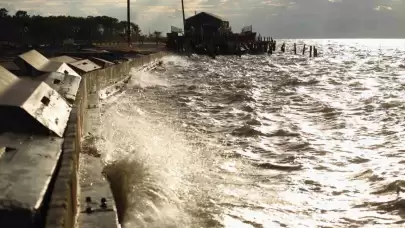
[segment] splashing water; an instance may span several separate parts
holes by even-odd
[[[135,69],[132,69],[130,73],[131,73],[132,77],[130,83],[130,85],[134,86],[138,86],[143,88],[153,86],[168,86],[169,84],[168,82],[163,79],[158,78],[154,76],[154,75],[147,71],[139,71]]]
[[[104,140],[98,145],[107,164],[111,164],[124,189],[125,212],[124,223],[128,227],[403,227],[405,200],[395,194],[398,186],[405,186],[403,166],[405,160],[403,139],[405,126],[402,117],[405,113],[404,98],[405,73],[403,67],[405,59],[405,40],[309,40],[287,41],[287,53],[268,56],[219,57],[215,60],[196,56],[190,58],[174,56],[165,58],[162,65],[153,71],[145,73],[133,72],[132,86],[121,96],[104,104],[101,130]],[[318,47],[321,57],[312,59],[291,53],[292,42],[314,44]]]
[[[205,164],[207,160],[205,153],[188,141],[187,136],[180,131],[173,130],[175,126],[155,113],[154,115],[136,105],[137,99],[132,93],[138,93],[144,88],[169,85],[149,72],[140,72],[132,71],[133,76],[131,85],[134,87],[118,98],[110,101],[116,104],[107,103],[103,105],[102,126],[101,130],[104,140],[98,142],[98,148],[102,152],[104,162],[112,166],[118,172],[111,178],[126,179],[120,183],[115,183],[125,185],[125,205],[124,227],[189,227],[192,220],[186,211],[195,204],[192,197],[201,193],[206,188],[197,185],[191,181],[195,178],[203,178],[202,172],[209,167]]]

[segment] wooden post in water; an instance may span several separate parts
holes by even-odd
[[[314,45],[314,51],[313,49],[314,53],[314,57],[318,57],[318,53],[316,47]]]
[[[297,54],[296,43],[294,43],[294,55],[296,55]]]
[[[302,54],[305,55],[306,47],[306,45],[304,43]]]
[[[310,46],[310,57],[312,57],[312,52],[313,48],[314,47]]]
[[[285,43],[283,43],[281,47],[281,50],[284,54],[285,52]]]
[[[269,50],[268,52],[271,56],[273,53],[273,41],[271,40],[269,44]]]
[[[276,41],[273,41],[273,52],[276,51]]]

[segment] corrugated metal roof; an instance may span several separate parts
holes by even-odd
[[[81,77],[79,76],[72,75],[55,72],[50,72],[52,73],[47,73],[38,77],[34,80],[40,80],[46,83],[52,88],[57,91],[71,104],[75,101],[78,89],[79,89],[80,85]]]
[[[75,62],[79,60],[80,60],[80,59],[65,55],[61,56],[59,56],[51,58],[48,60],[55,62],[66,63],[70,63]]]
[[[33,213],[37,212],[43,202],[45,194],[48,188],[62,150],[63,139],[55,137],[43,136],[22,135],[10,133],[4,133],[0,135],[0,148],[3,148],[3,156],[0,156],[0,190],[0,210],[7,210],[10,215],[14,212],[18,213],[22,210],[27,210]],[[2,216],[0,223],[0,227],[10,227],[7,225],[19,223],[15,221],[15,216]]]
[[[71,109],[71,107],[63,97],[46,83],[39,81],[20,79],[2,67],[0,67],[0,105],[2,108],[2,112],[12,112],[17,108],[22,109],[37,121],[60,137],[62,137],[67,124]],[[3,125],[12,124],[13,120],[9,119],[0,119],[0,126]],[[7,116],[7,113],[1,113],[6,116]]]
[[[68,64],[71,66],[84,72],[90,72],[96,70],[103,68],[102,67],[87,59],[83,59],[85,60],[81,60]]]

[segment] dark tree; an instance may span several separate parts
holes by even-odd
[[[6,42],[18,44],[62,44],[65,39],[73,39],[77,42],[120,42],[126,39],[120,35],[126,33],[126,22],[120,21],[118,19],[106,16],[90,16],[86,18],[82,17],[58,16],[52,16],[46,17],[35,15],[30,15],[25,11],[18,10],[14,16],[9,16],[7,9],[3,8],[0,11],[0,42]],[[135,38],[141,34],[138,24],[131,23],[131,35]]]

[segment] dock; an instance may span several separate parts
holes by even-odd
[[[244,54],[272,54],[278,51],[277,48],[277,41],[270,37],[263,37],[255,32],[253,32],[253,26],[245,26],[240,33],[234,33],[231,28],[228,21],[216,15],[205,12],[201,12],[186,19],[184,23],[184,33],[182,29],[172,26],[172,31],[167,34],[167,48],[173,52],[191,54],[207,55],[213,58],[218,55],[236,55],[240,56]],[[310,57],[317,57],[318,55],[317,49],[310,46]],[[285,53],[287,49],[285,43],[282,43],[279,50],[280,52]],[[297,54],[297,47],[294,43],[294,53]],[[305,55],[305,51],[303,51],[303,55]],[[305,45],[302,49],[305,50]]]

